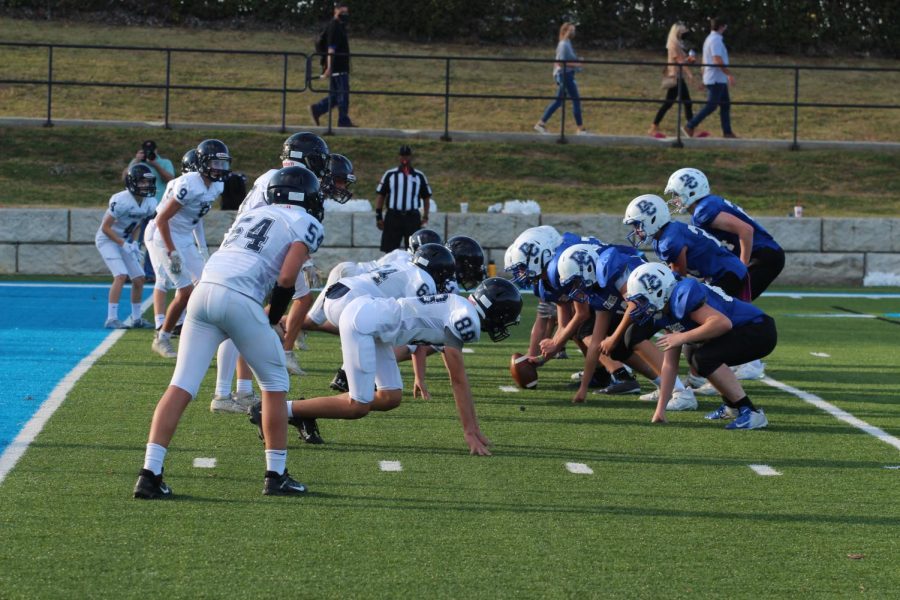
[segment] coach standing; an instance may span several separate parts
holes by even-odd
[[[319,79],[329,79],[329,95],[318,102],[309,106],[310,114],[317,127],[321,116],[327,113],[336,105],[338,109],[338,127],[355,127],[349,116],[349,99],[350,50],[346,27],[349,17],[349,8],[346,2],[339,0],[334,3],[334,16],[327,27],[325,34],[327,46],[327,54],[325,58],[324,70]]]
[[[428,223],[429,206],[432,192],[424,173],[412,167],[412,151],[409,145],[402,145],[399,150],[399,165],[395,168],[386,171],[376,189],[376,226],[383,231],[380,248],[382,252],[389,252],[400,247],[408,247],[408,237]],[[383,216],[382,212],[385,202],[387,197],[387,213]]]

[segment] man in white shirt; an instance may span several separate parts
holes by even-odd
[[[705,40],[703,46],[703,82],[707,90],[707,102],[703,109],[686,124],[683,131],[688,137],[693,137],[696,127],[719,107],[723,138],[737,138],[731,129],[730,114],[730,103],[729,86],[735,85],[735,79],[728,67],[729,63],[729,56],[724,42],[723,35],[728,26],[727,21],[721,17],[716,17],[710,20],[710,33]]]

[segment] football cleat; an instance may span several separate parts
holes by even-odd
[[[720,394],[718,390],[714,386],[711,382],[707,381],[708,382],[696,388],[692,388],[695,394],[701,396],[719,396]]]
[[[767,426],[768,422],[764,412],[760,409],[755,411],[746,406],[741,408],[738,415],[735,419],[724,428],[730,430],[745,429],[749,430],[763,428]]]
[[[170,339],[164,339],[160,338],[158,332],[151,345],[151,349],[155,352],[166,358],[177,358],[177,353],[173,347]]]
[[[694,392],[689,388],[684,388],[686,389],[673,391],[672,395],[666,406],[667,411],[680,411],[695,410],[699,407]]]
[[[300,439],[309,444],[324,444],[324,439],[320,436],[316,419],[302,418],[298,418],[290,417],[289,423],[297,428]]]
[[[615,395],[636,394],[640,394],[640,384],[634,379],[627,379],[620,381],[616,381],[601,389],[593,391],[594,394],[607,395]]]
[[[688,386],[696,389],[706,384],[707,383],[707,379],[698,375],[693,375],[695,374],[689,372],[685,380]]]
[[[309,350],[309,347],[306,341],[307,335],[305,332],[302,332],[300,336],[298,336],[294,343],[294,349],[304,351]]]
[[[104,328],[109,329],[127,329],[128,327],[122,322],[118,319],[108,319],[105,321]]]
[[[162,473],[155,475],[149,469],[141,469],[133,492],[133,497],[137,499],[167,499],[172,497],[172,490],[162,481]]]
[[[294,480],[290,477],[287,471],[280,475],[272,471],[266,471],[263,494],[269,496],[292,496],[305,494],[308,490],[305,485]]]
[[[126,323],[127,328],[140,329],[154,329],[154,324],[142,318],[135,320],[130,318]]]
[[[181,333],[183,327],[183,323],[177,323],[173,330],[171,335],[174,337],[179,337]]]
[[[705,415],[704,418],[708,420],[713,420],[734,419],[738,414],[737,409],[729,406],[724,403],[715,410]]]
[[[287,371],[291,374],[301,376],[305,375],[306,373],[300,366],[292,350],[287,350],[289,351],[285,351],[285,359]]]
[[[243,396],[244,401],[239,401],[236,394],[232,393],[227,395],[217,395],[213,397],[210,406],[210,411],[214,413],[228,413],[247,414],[250,402],[246,401],[253,398],[253,393]]]
[[[346,374],[343,368],[339,368],[334,377],[330,383],[330,388],[336,391],[345,392],[343,393],[349,392],[349,385],[347,379]]]
[[[257,427],[259,440],[264,440],[264,435],[262,426],[261,405],[261,401],[251,405],[248,411],[250,423]]]
[[[737,379],[740,380],[749,380],[760,379],[765,376],[764,369],[764,364],[759,360],[755,360],[748,363],[737,366],[732,368]]]
[[[570,380],[577,382],[581,381],[583,375],[583,371],[577,371],[579,372],[572,373],[570,377]]]

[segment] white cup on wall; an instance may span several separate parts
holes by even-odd
[[[461,202],[460,205],[460,212],[463,213],[467,213],[468,211],[468,206],[469,206],[468,202]]]

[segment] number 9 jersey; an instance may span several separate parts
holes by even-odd
[[[277,280],[282,264],[292,243],[300,242],[306,245],[310,256],[318,249],[324,238],[324,227],[302,207],[288,204],[274,204],[253,209],[238,218],[227,233],[219,249],[211,256],[204,269],[201,280],[230,288],[252,298],[261,304]]]

